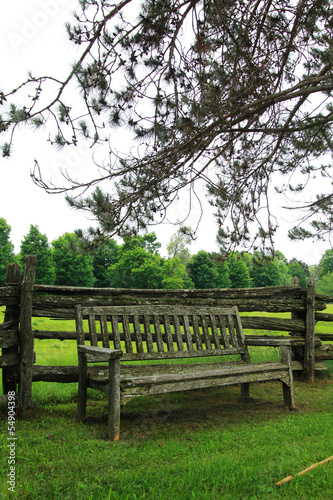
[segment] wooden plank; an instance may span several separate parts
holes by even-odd
[[[297,332],[305,334],[305,321],[301,319],[285,319],[281,318],[261,317],[251,317],[241,316],[242,324],[244,329],[256,329],[274,331],[278,331]]]
[[[196,348],[198,350],[202,350],[203,348],[200,332],[199,326],[198,317],[199,316],[195,315],[193,317],[193,331]]]
[[[145,336],[147,349],[148,353],[154,353],[154,348],[152,334],[150,327],[150,325],[149,316],[146,314],[143,315],[143,320]]]
[[[212,335],[214,340],[214,348],[221,349],[220,341],[219,339],[218,332],[217,328],[215,315],[211,314],[210,313],[209,319],[210,317],[210,322],[212,331]]]
[[[122,316],[122,320],[123,330],[125,338],[125,348],[127,353],[133,353],[133,349],[131,337],[130,332],[129,318],[128,314],[125,314],[125,312]]]
[[[225,317],[221,314],[218,315],[218,320],[220,327],[221,336],[222,342],[224,348],[229,348],[229,341],[226,328],[226,321]]]
[[[135,314],[133,318],[133,325],[135,334],[135,338],[136,348],[138,353],[142,353],[144,352],[143,347],[141,331],[140,323],[138,314]]]
[[[231,343],[231,345],[235,348],[239,348],[238,343],[236,335],[235,336],[234,323],[233,316],[229,314],[226,314],[225,316],[227,325],[228,327],[229,336]]]
[[[108,348],[109,348],[109,337],[107,321],[106,315],[102,314],[100,318],[100,325],[101,329],[102,343],[103,347]]]
[[[13,354],[18,355],[20,342],[20,338],[18,329],[19,325],[20,309],[20,294],[21,272],[20,266],[16,263],[13,264],[8,264],[6,277],[7,291],[12,288],[16,296],[13,300],[5,300],[7,304],[4,316],[4,321],[0,327],[0,345],[2,348],[2,355]],[[17,395],[17,382],[14,371],[10,368],[3,368],[2,375],[3,394],[8,394],[9,391],[13,391]],[[10,285],[12,282],[13,286]]]
[[[314,382],[315,378],[315,285],[313,277],[309,277],[308,282],[307,289],[306,312],[306,328],[305,337],[304,360],[304,370],[306,379],[311,382]]]
[[[15,346],[19,346],[20,344],[20,338],[19,334],[18,329],[14,329],[16,330],[0,330],[0,348],[6,349]]]
[[[1,356],[0,357],[0,368],[6,368],[19,366],[20,359],[19,354],[15,353],[8,353]]]
[[[205,350],[198,351],[193,349],[181,351],[175,351],[172,353],[166,352],[160,353],[156,352],[134,353],[132,354],[124,353],[122,360],[124,361],[145,360],[172,359],[184,358],[197,357],[218,356],[235,355],[239,355],[243,353],[245,349],[235,348],[219,349]]]
[[[177,348],[178,351],[184,351],[183,339],[181,333],[181,329],[180,325],[179,316],[176,314],[174,317],[174,327],[176,340]]]
[[[172,338],[170,319],[169,314],[165,314],[163,317],[163,320],[165,328],[165,334],[167,349],[168,352],[172,354],[173,352],[174,354],[173,340],[173,336]]]
[[[89,325],[90,341],[92,346],[98,346],[98,343],[96,329],[96,318],[95,314],[89,314],[88,321]]]
[[[186,341],[187,348],[187,352],[191,354],[194,350],[193,347],[191,331],[189,321],[188,315],[186,314],[179,313],[182,314],[183,320],[183,324]]]
[[[116,349],[121,349],[120,332],[119,333],[118,319],[116,314],[112,314],[111,318],[112,332],[112,336],[115,350]]]
[[[206,314],[202,314],[204,315],[201,315],[201,319],[202,331],[205,345],[207,350],[211,350],[212,348],[212,346],[209,332]]]
[[[31,326],[33,292],[36,269],[36,256],[30,255],[25,258],[25,270],[22,283],[21,296],[20,323],[20,336],[21,340],[20,359],[20,377],[19,400],[19,414],[22,416],[32,408],[32,380],[34,356],[34,339]]]

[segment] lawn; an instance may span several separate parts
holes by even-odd
[[[75,422],[77,384],[33,383],[34,417],[16,422],[15,463],[16,486],[14,494],[8,491],[9,456],[7,418],[8,410],[7,401],[2,397],[0,403],[1,447],[0,458],[3,483],[0,487],[0,498],[73,500],[136,499],[247,499],[333,499],[333,460],[279,487],[275,483],[333,455],[333,362],[328,362],[329,372],[322,374],[313,385],[297,379],[295,390],[297,412],[286,412],[283,407],[282,389],[278,383],[256,384],[252,387],[252,401],[245,404],[238,401],[239,387],[230,387],[171,394],[133,400],[121,410],[121,441],[113,444],[106,440],[106,401],[101,394],[89,392],[88,419],[84,425]],[[37,364],[76,364],[75,341],[36,341]],[[73,329],[73,325],[58,325],[53,321],[35,319],[33,329]],[[253,356],[264,356],[263,350],[253,351]],[[331,325],[324,324],[317,328],[321,331]]]

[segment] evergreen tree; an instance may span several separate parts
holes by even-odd
[[[217,288],[219,285],[219,273],[217,267],[215,263],[207,252],[203,251],[199,251],[198,253],[194,255],[188,264],[187,268],[189,272],[189,276],[193,282],[196,289],[202,289]]]
[[[239,254],[234,253],[229,256],[228,260],[229,272],[229,277],[231,284],[231,288],[247,288],[251,286],[251,280],[249,270],[247,266]]]
[[[77,236],[72,233],[66,233],[52,242],[53,249],[52,253],[55,265],[56,274],[55,285],[83,287],[93,287],[95,282],[93,271],[93,256],[82,254]]]
[[[256,287],[260,287],[275,286],[283,284],[282,283],[278,262],[275,260],[269,260],[271,261],[253,263],[251,271],[252,286]]]
[[[50,246],[48,242],[47,236],[40,233],[38,226],[34,225],[30,225],[30,229],[27,235],[23,239],[21,243],[19,257],[19,261],[23,269],[26,255],[37,255],[37,264],[35,281],[39,284],[47,284],[51,285],[54,284],[55,276],[55,269]]]
[[[333,89],[332,20],[332,2],[328,0],[259,0],[253,3],[246,0],[143,0],[140,5],[134,0],[111,1],[80,0],[73,21],[66,24],[69,39],[79,50],[78,60],[62,80],[56,75],[30,75],[13,89],[0,91],[0,131],[4,138],[2,149],[5,158],[11,154],[13,134],[23,122],[32,127],[49,126],[50,141],[58,148],[84,141],[92,145],[110,139],[111,151],[90,180],[69,179],[68,189],[87,188],[110,180],[115,182],[113,190],[104,193],[99,186],[86,198],[74,195],[67,200],[77,209],[91,211],[100,223],[94,235],[137,232],[148,225],[163,220],[170,205],[182,192],[189,193],[189,211],[195,207],[196,194],[194,183],[204,181],[217,212],[221,245],[227,249],[234,244],[272,241],[277,225],[270,204],[270,190],[276,187],[278,193],[293,190],[292,209],[299,199],[310,226],[297,227],[289,233],[292,238],[320,237],[331,232],[333,196],[329,186],[314,199],[303,202],[304,188],[318,173],[331,178],[332,129],[333,119],[331,94]],[[122,155],[112,143],[113,127],[128,127],[139,142]],[[34,177],[36,182],[51,192],[64,189],[46,185],[37,163]],[[284,183],[277,174],[299,179],[298,184]],[[81,101],[77,106],[71,92],[78,87]],[[133,16],[134,7],[140,10]],[[54,94],[55,81],[59,86]]]
[[[4,218],[0,218],[0,285],[1,287],[6,285],[7,265],[15,261],[14,250],[14,246],[9,239],[10,235],[11,227],[9,226]]]
[[[99,246],[92,252],[93,266],[93,272],[95,280],[95,287],[109,287],[110,285],[108,274],[108,268],[112,265],[116,263],[118,258],[118,246],[115,240],[112,239]]]

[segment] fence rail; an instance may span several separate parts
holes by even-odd
[[[35,284],[36,260],[35,256],[27,256],[25,264],[25,272],[22,279],[18,264],[8,265],[7,286],[0,288],[0,306],[6,306],[4,322],[0,326],[0,345],[2,352],[0,359],[0,368],[3,368],[3,388],[5,393],[14,388],[19,381],[19,407],[22,414],[31,407],[32,381],[40,380],[51,381],[72,382],[77,380],[77,367],[45,367],[34,364],[34,339],[72,339],[76,339],[75,331],[45,331],[32,329],[32,317],[42,317],[60,319],[75,319],[74,306],[79,303],[83,306],[94,305],[158,304],[199,305],[205,304],[226,306],[237,305],[242,315],[242,322],[251,345],[262,345],[256,331],[287,332],[296,338],[294,342],[298,365],[303,367],[305,377],[309,380],[314,380],[316,365],[324,359],[333,359],[333,348],[317,353],[321,341],[333,341],[333,334],[315,332],[315,322],[320,321],[333,322],[333,314],[324,313],[327,303],[333,303],[333,296],[317,294],[311,277],[306,290],[301,289],[299,283],[294,278],[291,285],[260,288],[235,289],[185,290],[141,290],[52,286]],[[290,313],[290,318],[246,315],[257,311],[271,313]],[[303,341],[297,343],[297,338]]]

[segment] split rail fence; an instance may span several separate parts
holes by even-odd
[[[269,332],[284,332],[299,340],[294,343],[295,362],[293,368],[302,371],[304,377],[310,381],[315,381],[315,370],[323,368],[323,360],[333,359],[333,346],[321,341],[333,341],[333,334],[315,332],[315,325],[317,321],[333,322],[333,315],[324,312],[327,303],[333,303],[333,296],[329,296],[316,294],[313,278],[309,278],[306,290],[302,289],[295,277],[290,285],[261,288],[193,290],[145,290],[51,286],[35,284],[36,256],[27,256],[25,263],[25,271],[22,279],[20,267],[16,264],[9,264],[7,272],[7,286],[0,288],[0,307],[5,306],[4,320],[0,327],[0,346],[3,350],[0,359],[0,366],[3,370],[3,390],[4,394],[13,389],[17,394],[20,414],[29,413],[32,406],[32,385],[33,381],[70,382],[78,382],[78,366],[41,366],[36,363],[34,348],[34,339],[53,340],[77,339],[75,331],[50,331],[32,330],[32,318],[37,317],[64,319],[74,319],[74,305],[79,304],[85,306],[92,305],[159,304],[198,305],[211,304],[224,306],[236,305],[242,314],[242,323],[245,330],[248,345],[267,345],[267,335],[247,334],[252,330],[263,330]],[[289,318],[256,316],[246,316],[249,312],[290,313]],[[269,345],[274,345],[274,335],[269,333]]]

